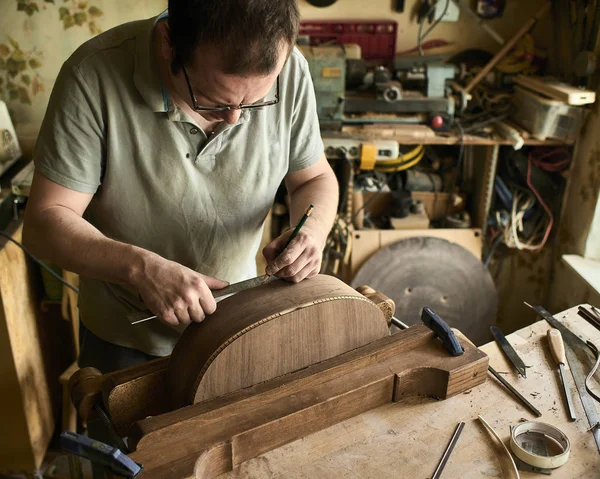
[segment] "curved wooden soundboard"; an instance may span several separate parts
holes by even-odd
[[[297,284],[277,281],[241,292],[220,302],[216,312],[203,322],[191,324],[184,332],[172,353],[167,370],[167,389],[172,399],[172,407],[177,408],[204,401],[290,373],[358,348],[389,335],[388,325],[383,313],[374,303],[335,277],[321,275]]]

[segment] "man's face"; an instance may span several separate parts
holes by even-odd
[[[274,71],[266,75],[253,75],[243,76],[224,74],[218,48],[213,48],[204,47],[197,50],[193,61],[185,65],[191,87],[199,107],[212,107],[248,105],[274,99],[276,90],[275,82],[287,58],[289,52],[287,46],[281,48],[277,66]],[[234,124],[238,121],[242,111],[237,109],[223,112],[199,111],[197,112],[209,122],[219,122],[224,121],[229,124]],[[182,69],[172,79],[180,97],[194,110],[194,106],[185,77],[184,73]]]

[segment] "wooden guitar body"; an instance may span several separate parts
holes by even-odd
[[[220,302],[216,312],[201,323],[192,323],[184,332],[173,351],[168,365],[167,382],[173,409],[210,399],[284,375],[358,348],[390,334],[386,319],[376,305],[352,288],[334,277],[320,275],[295,285],[282,281],[277,281],[241,292]]]

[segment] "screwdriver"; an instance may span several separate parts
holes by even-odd
[[[567,384],[565,369],[566,360],[564,343],[563,342],[562,336],[559,330],[551,327],[547,332],[547,336],[551,352],[559,368],[559,372],[563,393],[567,407],[570,420],[575,421],[576,417],[572,400]]]

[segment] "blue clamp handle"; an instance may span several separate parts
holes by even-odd
[[[142,466],[136,463],[119,449],[71,431],[62,431],[60,438],[60,444],[62,449],[73,454],[83,457],[94,463],[99,464],[110,469],[115,474],[128,478],[134,478],[141,472]]]
[[[435,333],[438,338],[440,338],[447,351],[453,356],[458,356],[463,355],[464,351],[457,338],[454,332],[436,312],[429,307],[426,307],[422,309],[421,319],[425,325]]]

